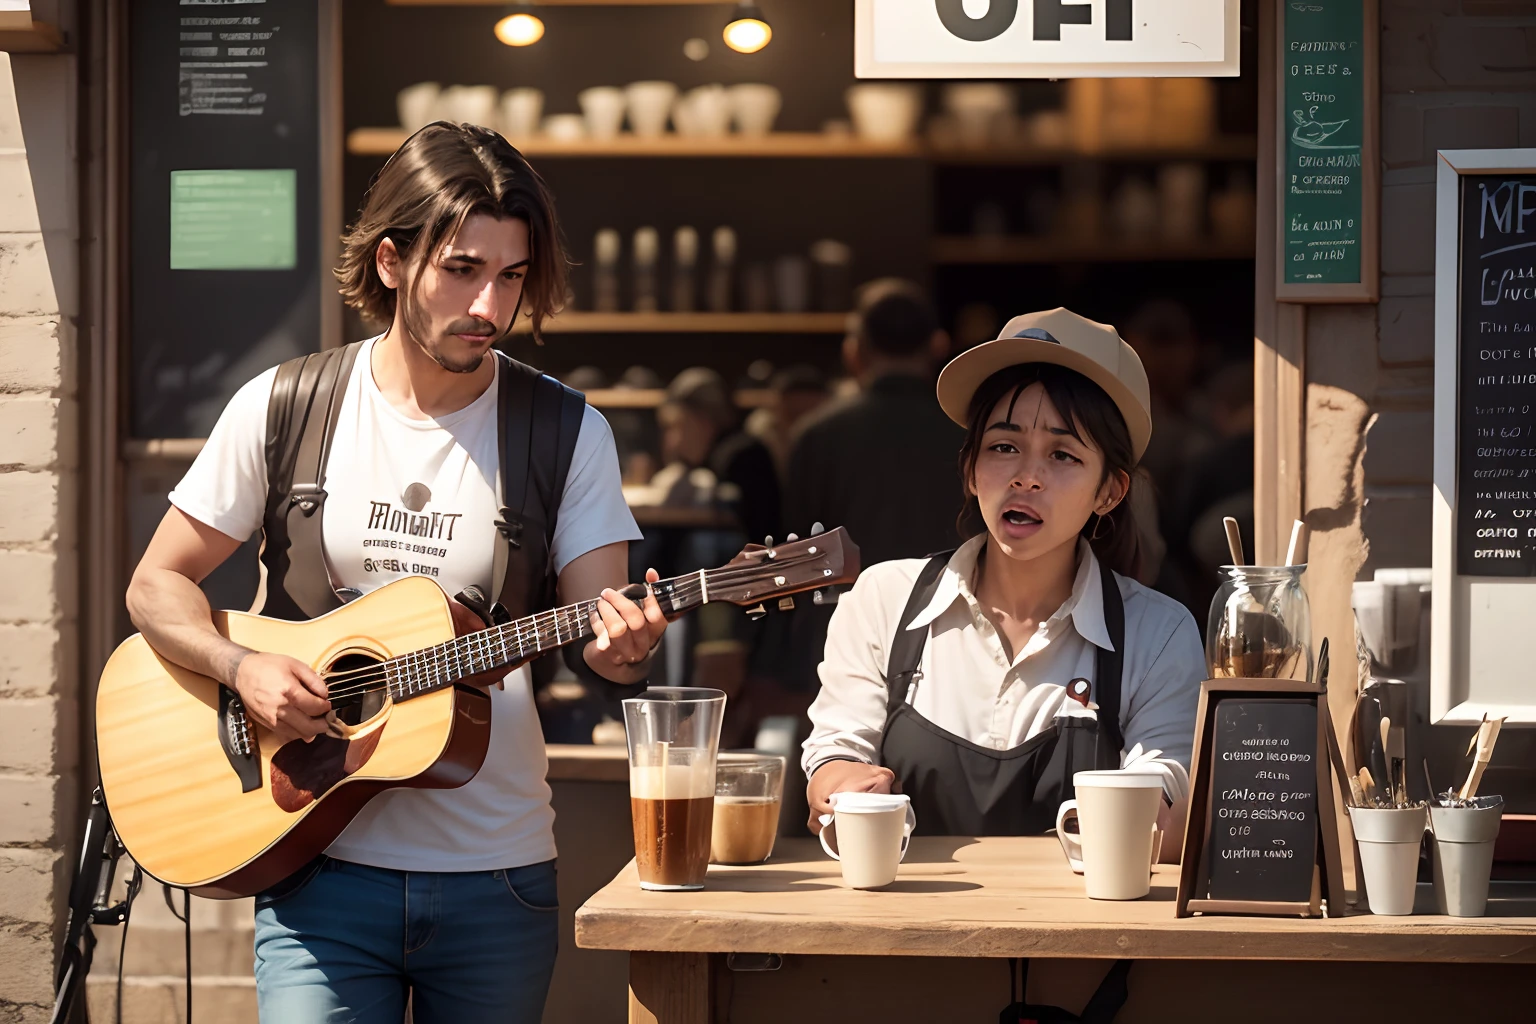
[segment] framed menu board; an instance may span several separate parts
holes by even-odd
[[[1191,770],[1191,785],[1175,910],[1178,918],[1197,913],[1318,916],[1326,899],[1334,916],[1341,914],[1344,892],[1334,808],[1334,761],[1325,681],[1226,678],[1203,681],[1197,712]]]
[[[336,0],[228,0],[193,2],[128,4],[128,183],[127,212],[129,435],[138,438],[204,437],[238,386],[284,359],[323,347],[339,323],[334,280],[327,281],[340,221],[337,126]]]
[[[1528,676],[1536,656],[1536,533],[1536,149],[1442,151],[1438,154],[1436,211],[1434,485],[1432,582],[1431,717],[1437,723],[1475,725],[1485,713],[1536,725],[1536,687]]]
[[[1379,294],[1378,0],[1284,0],[1276,5],[1279,41],[1277,103],[1278,215],[1277,300],[1293,302],[1375,302]]]

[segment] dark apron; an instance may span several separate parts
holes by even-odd
[[[917,579],[898,627],[887,666],[888,710],[880,751],[880,763],[894,772],[902,793],[911,797],[919,834],[978,836],[1043,834],[1053,828],[1059,804],[1075,796],[1072,777],[1076,771],[1120,768],[1123,737],[1118,723],[1124,648],[1124,607],[1114,574],[1100,561],[1105,618],[1113,650],[1098,649],[1091,698],[1098,706],[1098,718],[1059,716],[1050,728],[1009,750],[988,749],[949,732],[920,716],[906,699],[919,667],[930,629],[909,630],[910,623],[929,604],[948,561],[948,554],[932,557]]]

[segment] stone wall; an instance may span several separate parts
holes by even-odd
[[[77,663],[76,469],[78,462],[74,317],[78,309],[74,57],[8,55],[0,52],[0,1023],[46,1021],[51,1013],[53,966],[79,813],[80,785],[79,673]]]

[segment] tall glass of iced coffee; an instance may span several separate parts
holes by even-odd
[[[710,852],[718,743],[726,696],[722,691],[702,688],[650,687],[640,697],[623,701],[629,756],[631,804],[637,868],[643,890],[686,890],[702,888]]]

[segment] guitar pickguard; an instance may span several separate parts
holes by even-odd
[[[323,733],[310,742],[290,741],[277,750],[271,759],[270,774],[273,800],[284,811],[294,813],[309,805],[345,778],[359,770],[369,759],[376,749],[384,728],[384,724],[354,739],[342,739]]]

